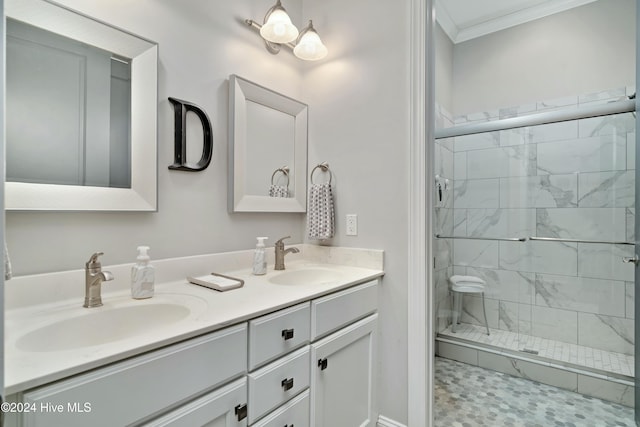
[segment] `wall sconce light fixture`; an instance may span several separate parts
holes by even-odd
[[[249,18],[244,21],[249,26],[258,29],[268,51],[273,54],[279,53],[281,46],[284,45],[292,49],[295,56],[301,59],[310,61],[322,59],[327,55],[328,51],[314,28],[311,19],[307,26],[301,32],[293,25],[280,0],[277,0],[275,5],[269,9],[265,15],[262,26]]]

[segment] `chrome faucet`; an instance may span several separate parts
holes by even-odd
[[[101,264],[98,260],[99,256],[103,255],[103,252],[95,252],[85,265],[85,299],[83,307],[89,308],[102,306],[101,293],[101,285],[103,281],[108,281],[113,280],[113,276],[111,272],[101,270]]]
[[[275,244],[275,265],[274,270],[285,270],[284,258],[287,253],[299,253],[298,249],[294,247],[289,248],[285,250],[285,248],[283,240],[291,237],[289,235],[278,240]]]

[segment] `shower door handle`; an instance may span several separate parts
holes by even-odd
[[[625,263],[632,263],[636,265],[640,262],[640,259],[637,254],[633,254],[635,255],[632,257],[622,257],[622,261]]]

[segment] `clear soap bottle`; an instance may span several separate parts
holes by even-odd
[[[253,266],[253,275],[262,275],[266,274],[267,270],[267,264],[266,259],[265,246],[264,241],[269,237],[257,237],[258,242],[254,253]]]
[[[131,276],[131,288],[132,298],[137,299],[144,299],[152,297],[154,292],[155,269],[156,268],[149,263],[150,258],[147,252],[150,248],[147,246],[140,246],[136,249],[138,250],[137,263],[132,267]]]

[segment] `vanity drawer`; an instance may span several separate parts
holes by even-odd
[[[248,375],[248,385],[249,389],[248,400],[248,423],[252,424],[261,417],[299,393],[309,387],[310,374],[309,369],[310,363],[309,346],[304,347]]]
[[[285,426],[294,427],[308,427],[310,424],[310,409],[309,390],[307,390],[302,393],[255,424],[251,427],[281,427]]]
[[[307,302],[249,321],[249,370],[253,370],[259,366],[299,347],[309,342],[310,330],[310,303]]]
[[[246,418],[238,421],[238,417],[235,413],[235,408],[246,403],[246,396],[247,390],[246,379],[244,377],[233,382],[184,405],[169,413],[159,418],[148,423],[142,424],[146,427],[180,427],[209,426],[218,425],[223,418],[228,423],[224,426],[246,427]]]
[[[311,301],[311,340],[314,340],[353,322],[377,310],[378,288],[377,290],[378,280],[374,280],[364,284]]]
[[[246,372],[247,350],[247,327],[245,323],[180,343],[101,368],[24,393],[23,400],[40,408],[44,405],[65,409],[56,413],[41,411],[24,414],[23,425],[33,427],[58,425],[68,427],[104,426],[127,425],[165,411],[180,402],[239,376]],[[81,412],[68,410],[70,403],[83,410],[85,402],[90,405],[90,411]]]

